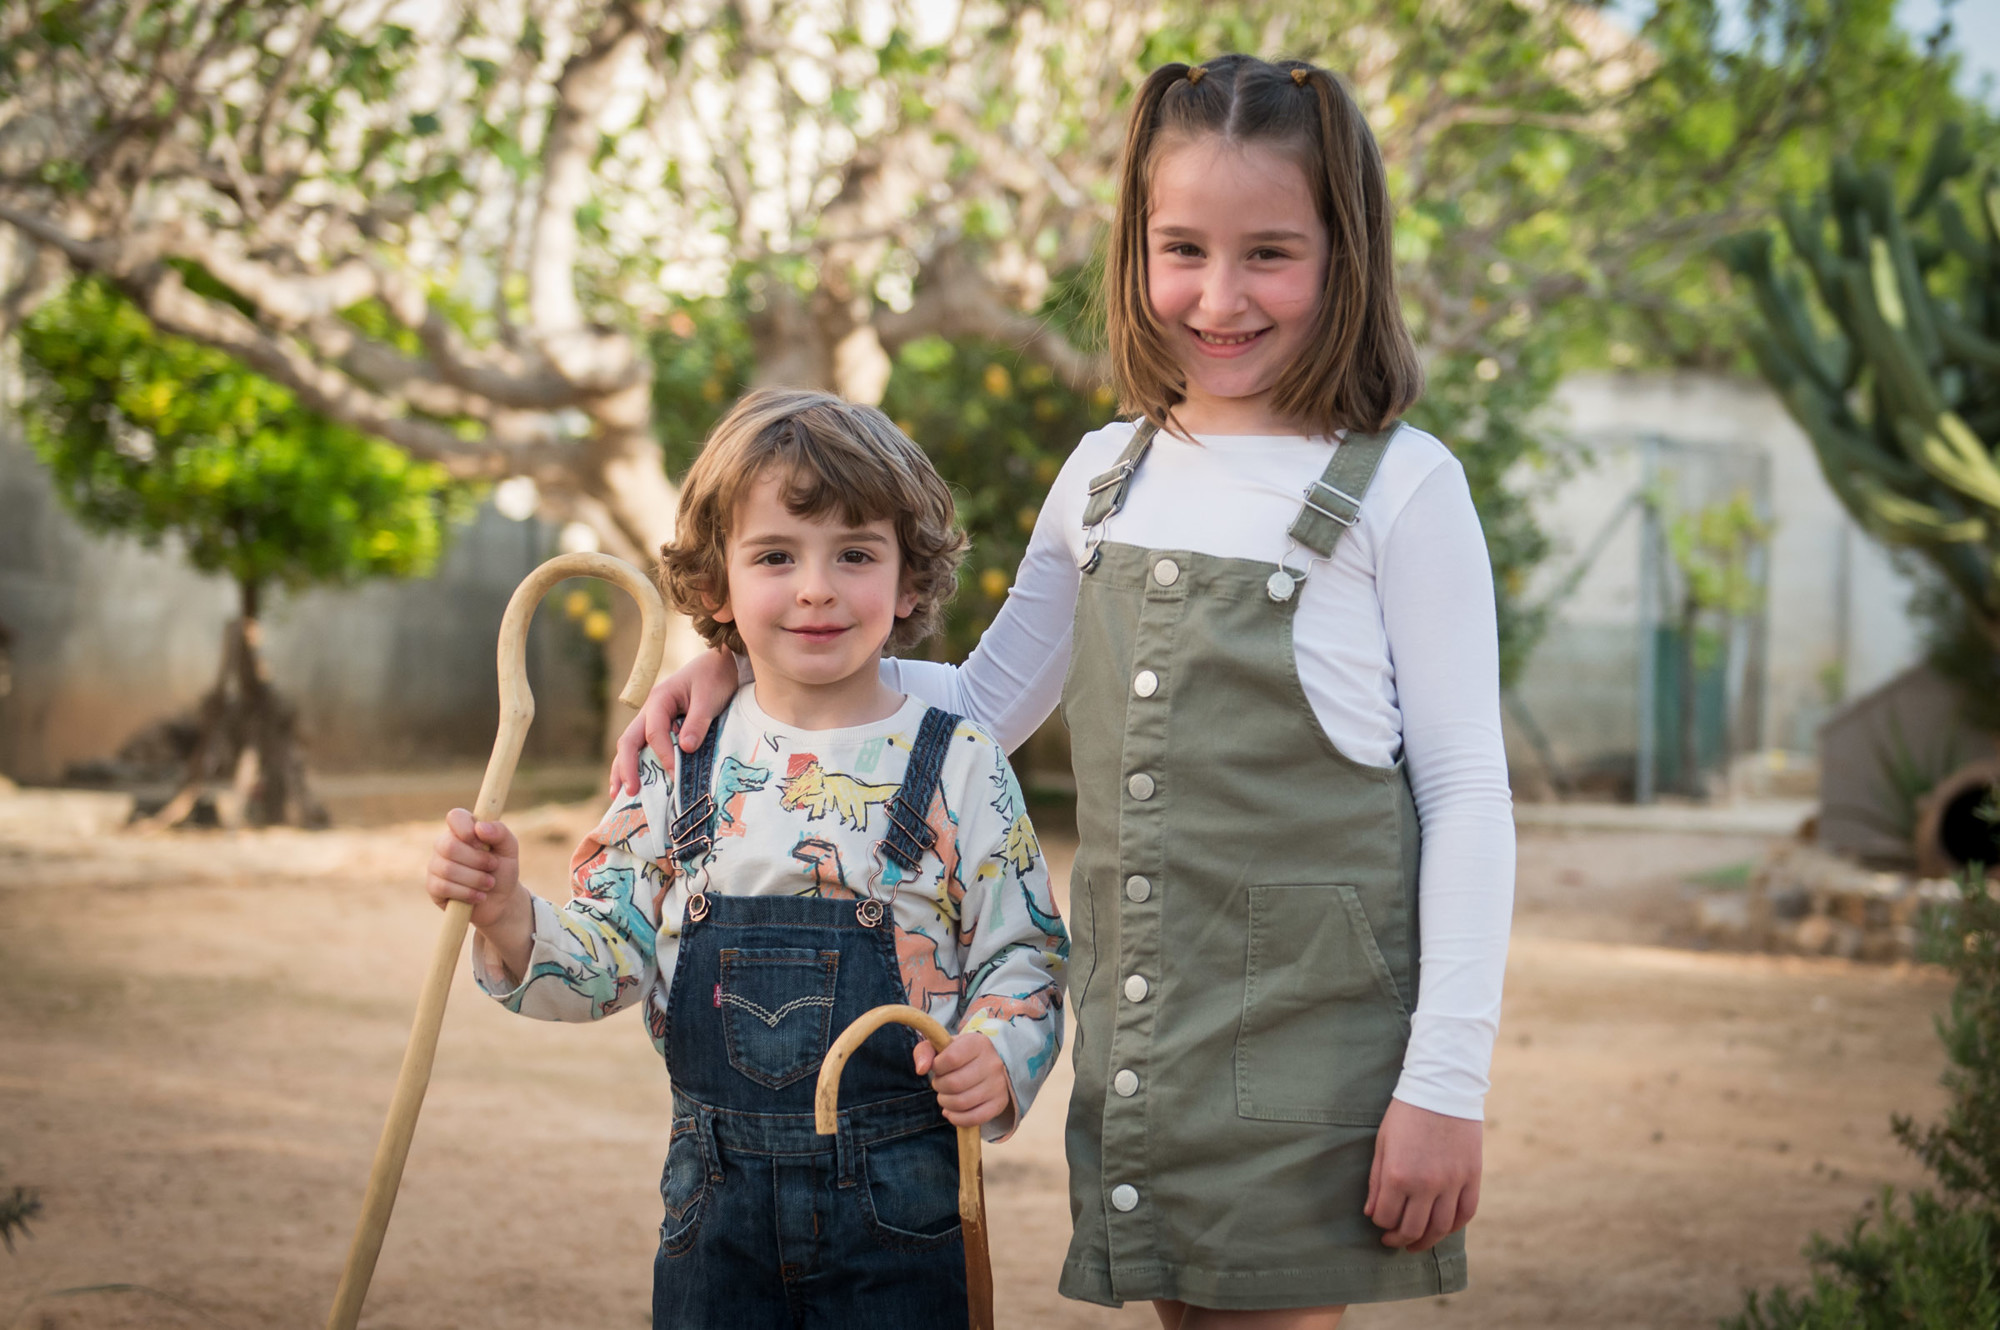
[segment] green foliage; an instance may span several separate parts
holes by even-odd
[[[663,448],[667,472],[677,479],[687,472],[711,428],[747,388],[755,365],[755,352],[739,296],[734,299],[710,299],[679,302],[647,340],[653,364],[652,398],[654,427]]]
[[[882,407],[933,459],[957,492],[960,519],[971,539],[972,549],[961,571],[960,591],[937,649],[950,658],[964,658],[1002,605],[1050,486],[1077,440],[1113,418],[1113,399],[1107,389],[1086,397],[1065,387],[1046,366],[985,343],[928,337],[908,343],[898,356]]]
[[[1558,366],[1551,347],[1544,345],[1524,347],[1514,370],[1497,374],[1497,360],[1465,353],[1442,356],[1430,364],[1425,394],[1409,413],[1408,421],[1432,433],[1451,447],[1464,467],[1486,540],[1493,569],[1498,619],[1502,684],[1514,682],[1546,625],[1549,609],[1528,600],[1528,580],[1550,551],[1550,540],[1535,522],[1531,507],[1535,486],[1554,479],[1553,463],[1531,418],[1553,392]]]
[[[32,385],[26,430],[66,503],[89,527],[135,536],[150,546],[173,534],[197,569],[226,574],[242,585],[349,583],[368,577],[421,575],[435,567],[451,524],[469,517],[473,496],[440,468],[301,408],[289,391],[255,374],[224,353],[159,333],[139,311],[103,281],[82,278],[37,310],[21,330],[20,345]]]
[[[1816,1236],[1805,1252],[1815,1269],[1811,1287],[1798,1295],[1783,1289],[1749,1294],[1744,1315],[1723,1323],[1732,1330],[2000,1330],[2000,906],[1981,873],[1966,874],[1958,903],[1934,923],[1938,955],[1957,977],[1950,1008],[1937,1025],[1949,1062],[1943,1080],[1950,1099],[1943,1121],[1920,1129],[1905,1116],[1894,1119],[1894,1132],[1932,1171],[1942,1189],[1913,1191],[1901,1206],[1886,1192],[1879,1215],[1861,1215],[1838,1242]]]
[[[1836,158],[1827,186],[1803,203],[1789,199],[1780,207],[1791,259],[1782,258],[1769,231],[1734,236],[1720,251],[1733,270],[1750,282],[1762,322],[1747,335],[1760,367],[1812,440],[1829,483],[1858,522],[1884,541],[1919,553],[1962,600],[1967,613],[1989,639],[1988,653],[2000,653],[2000,349],[2000,170],[1989,169],[1977,190],[1964,187],[1976,163],[1959,127],[1940,130],[1924,171],[1899,203],[1895,181],[1882,166],[1863,172],[1845,157]]]

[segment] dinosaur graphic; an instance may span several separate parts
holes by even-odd
[[[923,933],[898,927],[895,932],[900,973],[909,1004],[928,1012],[933,1010],[933,1003],[943,999],[954,1006],[962,994],[961,983],[942,968],[938,955],[938,940]]]
[[[848,884],[838,847],[829,840],[820,837],[806,836],[801,838],[791,853],[792,857],[807,865],[813,880],[813,886],[808,895],[834,899],[853,899],[856,894]]]
[[[1014,818],[1006,833],[999,857],[1010,866],[1017,875],[1025,875],[1032,869],[1040,854],[1039,841],[1027,816],[1023,814]]]
[[[748,765],[731,756],[725,755],[719,765],[711,794],[718,810],[718,822],[726,824],[737,824],[742,808],[742,799],[745,794],[762,790],[768,782],[771,773],[769,768]]]
[[[865,784],[846,774],[827,772],[815,755],[802,753],[791,757],[787,777],[781,784],[782,792],[781,807],[787,811],[804,809],[809,820],[819,820],[834,812],[842,823],[858,831],[867,831],[869,806],[887,804],[899,789],[899,783]]]

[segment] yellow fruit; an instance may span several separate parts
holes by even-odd
[[[1009,578],[1005,572],[996,568],[990,568],[983,571],[980,576],[980,588],[989,599],[1000,599],[1007,593],[1009,586]]]
[[[585,636],[594,642],[603,642],[611,637],[613,630],[613,618],[607,610],[597,609],[589,612],[583,619],[582,626]]]

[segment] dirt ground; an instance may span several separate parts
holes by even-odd
[[[437,920],[417,886],[432,823],[310,833],[93,834],[88,811],[33,793],[0,802],[0,1184],[38,1187],[46,1212],[0,1261],[0,1330],[84,1327],[308,1327],[324,1324]],[[1522,836],[1517,922],[1491,1100],[1483,1207],[1470,1232],[1472,1289],[1449,1299],[1354,1309],[1349,1327],[1697,1327],[1739,1308],[1743,1286],[1799,1280],[1807,1234],[1840,1229],[1881,1187],[1919,1175],[1887,1134],[1891,1112],[1936,1113],[1941,1054],[1931,1028],[1949,987],[1924,969],[1697,952],[1674,946],[1691,875],[1749,861],[1762,842],[1737,835],[1527,831]],[[645,1327],[668,1104],[665,1077],[635,1019],[561,1028],[516,1019],[477,995],[462,972],[400,1199],[363,1322],[366,1327]],[[1116,1311],[1063,1302],[1053,1288],[1068,1230],[1060,1131],[1071,1078],[1063,1064],[1018,1137],[986,1154],[1001,1326],[1083,1328],[1156,1324],[1144,1306]],[[516,816],[536,886],[560,896],[568,845],[593,815],[589,806],[544,806]],[[1067,872],[1067,848],[1050,838],[1055,868]]]

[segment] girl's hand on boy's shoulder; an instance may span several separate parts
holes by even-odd
[[[694,752],[704,739],[710,722],[734,696],[738,685],[738,666],[732,653],[718,649],[702,652],[650,691],[639,715],[627,726],[618,740],[608,792],[612,798],[640,792],[640,752],[648,745],[664,760],[675,742],[674,722],[682,721],[678,742],[683,751]]]
[[[477,822],[469,811],[455,808],[447,815],[445,829],[434,843],[425,883],[427,894],[441,909],[454,899],[470,902],[472,926],[484,931],[509,923],[529,904],[519,880],[519,850],[517,840],[502,822]]]
[[[1477,1209],[1482,1168],[1483,1122],[1433,1112],[1393,1099],[1378,1132],[1365,1213],[1383,1231],[1383,1245],[1420,1253],[1468,1224]]]
[[[941,1054],[926,1041],[919,1040],[913,1055],[916,1074],[929,1076],[947,1120],[956,1126],[979,1126],[1003,1114],[1012,1103],[1011,1085],[1006,1068],[989,1037],[975,1032],[957,1035]]]

